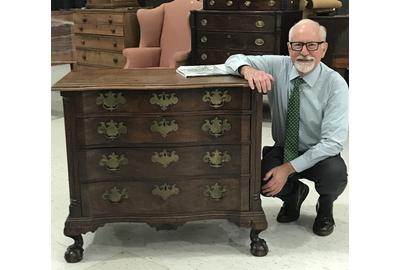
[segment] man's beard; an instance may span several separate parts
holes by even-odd
[[[310,56],[306,56],[308,57],[298,57],[295,61],[294,65],[298,72],[305,74],[308,73],[313,70],[313,69],[315,65],[315,58]]]

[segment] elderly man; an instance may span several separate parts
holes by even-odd
[[[225,64],[231,74],[242,75],[248,82],[251,88],[261,93],[267,93],[271,107],[272,119],[272,134],[275,145],[265,152],[262,161],[262,180],[261,194],[280,198],[284,202],[277,216],[277,222],[285,223],[294,221],[299,218],[300,208],[309,191],[309,187],[298,179],[302,178],[309,179],[315,183],[315,189],[320,195],[316,206],[317,214],[313,226],[313,233],[322,236],[330,235],[334,231],[333,203],[344,190],[347,184],[347,168],[340,154],[348,134],[348,87],[344,79],[336,72],[321,62],[328,47],[326,40],[326,28],[313,21],[306,18],[297,23],[290,29],[288,47],[290,57],[273,55],[254,56],[234,55],[227,59]]]

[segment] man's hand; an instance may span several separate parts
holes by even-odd
[[[262,188],[262,193],[267,195],[268,196],[273,196],[277,194],[281,191],[283,187],[286,183],[289,175],[296,171],[295,170],[290,163],[290,161],[279,166],[273,168],[268,172],[266,174],[263,180],[268,181],[267,184],[263,185]]]
[[[272,89],[272,82],[274,81],[273,76],[263,71],[255,69],[249,66],[242,66],[240,70],[240,72],[248,82],[251,89],[254,90],[255,86],[259,93],[266,93]]]

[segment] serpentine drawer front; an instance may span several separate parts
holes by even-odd
[[[261,231],[267,228],[267,222],[261,207],[259,191],[261,177],[260,173],[262,106],[262,95],[250,90],[246,81],[241,78],[230,76],[184,78],[173,69],[153,70],[134,69],[130,70],[103,69],[99,70],[84,70],[70,73],[53,86],[53,90],[61,91],[63,97],[69,174],[70,200],[69,215],[65,223],[64,234],[76,241],[66,251],[65,258],[69,263],[82,260],[83,233],[93,231],[107,223],[120,222],[145,222],[160,229],[167,227],[175,227],[189,221],[209,219],[226,219],[238,225],[251,228],[251,253],[256,256],[264,256],[269,251],[265,241],[257,236]]]

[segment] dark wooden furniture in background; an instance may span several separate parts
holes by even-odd
[[[107,223],[118,222],[144,222],[159,229],[176,227],[190,221],[210,219],[226,219],[240,226],[251,227],[251,253],[256,256],[265,256],[268,251],[267,243],[258,237],[259,233],[267,228],[267,223],[261,204],[259,191],[261,178],[260,173],[262,110],[262,95],[250,90],[246,81],[240,78],[231,76],[201,77],[187,79],[177,74],[174,69],[152,70],[135,69],[131,70],[100,69],[72,72],[55,84],[53,90],[60,91],[64,101],[64,107],[70,194],[69,215],[65,223],[64,234],[76,241],[66,250],[65,259],[69,262],[81,261],[83,253],[83,233],[93,231]]]
[[[139,28],[136,13],[138,7],[130,7],[126,8],[106,9],[88,9],[76,10],[74,14],[74,42],[76,49],[77,69],[98,68],[122,68],[125,63],[125,58],[122,54],[122,49],[128,47],[136,47],[139,43]]]
[[[301,18],[302,12],[298,10],[298,1],[259,1],[259,0],[247,1],[240,0],[230,1],[204,0],[204,10],[200,11],[193,11],[191,15],[192,39],[192,62],[195,64],[218,64],[223,63],[230,55],[239,53],[255,55],[264,54],[288,54],[287,45],[289,28]]]
[[[346,80],[348,83],[349,77],[349,15],[337,15],[333,16],[310,16],[309,18],[318,22],[327,28],[327,41],[329,45],[327,52],[325,56],[322,60],[325,64],[339,72]]]

